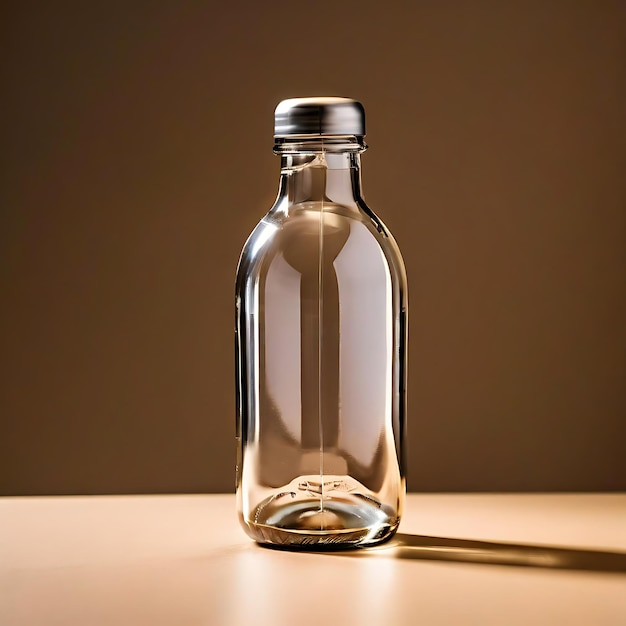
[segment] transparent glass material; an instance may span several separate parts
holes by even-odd
[[[354,137],[284,141],[274,148],[281,156],[281,181],[276,203],[253,231],[242,251],[236,281],[236,337],[238,440],[237,492],[240,519],[247,533],[257,542],[309,548],[372,545],[393,536],[400,520],[405,491],[403,448],[405,406],[407,291],[403,261],[395,241],[377,216],[365,205],[360,192],[360,153],[365,147]]]

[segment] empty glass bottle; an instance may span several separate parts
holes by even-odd
[[[282,101],[275,111],[275,153],[281,156],[281,177],[277,201],[248,238],[240,258],[236,284],[237,434],[239,441],[237,488],[239,516],[247,534],[260,543],[307,547],[372,545],[392,537],[399,523],[405,492],[403,461],[406,363],[407,287],[403,262],[394,238],[361,198],[360,154],[366,149],[364,111],[361,103],[345,98],[301,98]]]

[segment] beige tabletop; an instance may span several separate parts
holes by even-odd
[[[445,495],[410,495],[398,537],[389,544],[368,550],[333,553],[298,553],[261,548],[248,539],[238,525],[233,495],[56,497],[4,498],[0,500],[0,622],[3,626],[34,625],[177,625],[329,625],[344,623],[376,626],[477,624],[522,625],[626,625],[626,495]]]

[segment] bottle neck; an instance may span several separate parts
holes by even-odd
[[[361,187],[360,153],[366,148],[362,141],[354,143],[329,144],[318,140],[305,142],[276,144],[275,150],[281,157],[281,174],[278,200],[280,204],[290,207],[306,206],[310,207],[311,203],[321,203],[334,204],[357,209],[362,202]]]

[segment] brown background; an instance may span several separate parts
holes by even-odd
[[[292,2],[28,2],[2,3],[1,336],[0,493],[9,494],[229,491],[234,482],[233,281],[240,245],[274,200],[279,166],[271,151],[272,109],[281,98],[303,95],[346,95],[360,99],[367,107],[370,150],[364,157],[364,190],[369,203],[396,235],[405,256],[410,283],[409,487],[413,490],[613,490],[626,488],[626,45],[625,10],[622,2]]]

